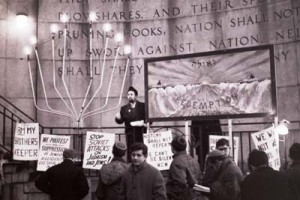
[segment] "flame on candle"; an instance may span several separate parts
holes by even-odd
[[[33,45],[36,45],[37,43],[37,38],[34,36],[33,35],[30,39],[30,43]]]
[[[123,53],[127,55],[130,54],[132,50],[130,45],[124,45],[124,50],[123,51],[125,52]]]
[[[106,32],[108,32],[112,30],[112,27],[110,23],[105,23],[103,26],[103,30]]]
[[[50,27],[50,30],[52,34],[54,34],[58,32],[58,28],[56,24],[52,24]]]
[[[69,18],[67,14],[65,13],[64,13],[61,18],[61,20],[64,24],[65,23],[69,21]]]
[[[96,13],[95,12],[91,12],[89,15],[89,21],[91,22],[95,22],[97,17]]]
[[[123,41],[124,37],[125,36],[121,33],[116,33],[115,38],[114,37],[115,42],[119,43]]]
[[[31,54],[31,48],[27,46],[26,47],[25,46],[23,50],[24,52],[27,56]]]

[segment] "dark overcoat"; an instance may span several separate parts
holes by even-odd
[[[50,168],[38,178],[35,182],[35,186],[40,190],[45,193],[50,195],[51,200],[80,200],[84,198],[89,192],[89,188],[87,180],[82,170],[74,164],[74,162],[66,158],[63,162]]]

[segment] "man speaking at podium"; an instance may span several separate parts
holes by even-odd
[[[126,141],[128,149],[130,149],[130,147],[133,143],[138,142],[143,142],[143,133],[146,133],[145,120],[145,105],[144,103],[137,100],[138,94],[138,92],[134,87],[130,86],[127,93],[128,104],[122,106],[120,112],[116,114],[115,121],[119,124],[125,123],[125,129]],[[130,155],[130,152],[128,152],[128,155]]]

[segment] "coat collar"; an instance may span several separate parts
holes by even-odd
[[[176,152],[173,156],[173,160],[176,156],[177,157],[181,155],[187,155],[187,152],[185,151],[178,151],[180,152]]]
[[[141,165],[137,167],[132,164],[131,165],[129,169],[131,172],[135,172],[136,173],[141,171],[146,168],[147,164],[147,163],[145,160]]]

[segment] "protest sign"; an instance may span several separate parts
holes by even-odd
[[[148,149],[148,153],[147,162],[155,167],[160,170],[168,170],[170,167],[172,160],[172,156],[173,154],[171,150],[171,146],[170,144],[172,140],[172,135],[171,131],[167,131],[163,132],[158,132],[154,133],[144,134],[144,143],[147,145]]]
[[[105,164],[109,163],[113,157],[112,150],[113,146],[115,142],[115,135],[110,133],[109,133],[88,132],[87,131],[85,146],[85,150],[83,162],[83,168],[94,169],[99,170]]]
[[[17,123],[16,125],[14,141],[13,150],[13,159],[16,160],[37,160],[38,158],[39,142],[39,127],[38,123]]]
[[[270,168],[271,167],[276,170],[279,170],[280,166],[279,144],[279,136],[274,131],[274,127],[270,127],[270,128],[265,129],[255,133],[251,134],[252,138],[257,149],[260,150],[264,151],[268,155]]]
[[[212,135],[209,135],[209,151],[215,150],[216,148],[216,143],[219,139],[224,138],[228,140],[229,142],[229,136]],[[234,159],[235,163],[238,164],[238,158],[239,154],[238,156],[239,146],[239,137],[233,137],[233,148],[234,148],[233,150],[234,156],[232,154],[232,150],[230,150],[230,156],[234,157]]]
[[[70,136],[53,135],[47,134],[42,134],[41,137],[41,146],[40,146],[38,162],[37,167],[37,171],[45,171],[49,168],[53,166],[62,162],[63,160],[63,153],[64,149],[69,148],[70,148]]]

